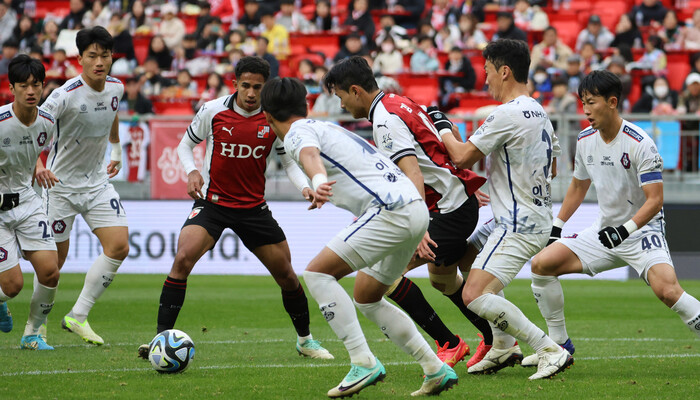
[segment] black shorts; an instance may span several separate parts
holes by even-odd
[[[467,240],[476,227],[479,218],[478,203],[476,196],[470,196],[467,201],[460,206],[457,210],[446,214],[435,212],[430,212],[430,220],[428,231],[432,240],[437,243],[438,247],[430,246],[436,256],[434,263],[439,266],[442,265],[447,266],[452,265],[459,261],[466,251],[467,247]]]
[[[221,206],[199,198],[194,203],[192,210],[183,226],[194,225],[200,226],[206,229],[216,243],[219,239],[224,229],[229,228],[238,236],[246,247],[251,251],[260,246],[279,243],[286,240],[284,233],[274,218],[266,202],[249,209],[232,208]]]

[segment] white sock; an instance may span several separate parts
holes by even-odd
[[[499,349],[507,349],[514,346],[516,341],[514,337],[507,333],[499,329],[496,325],[489,321],[491,327],[493,338],[492,344],[494,348]],[[496,294],[500,297],[505,299],[504,292],[501,290]]]
[[[687,326],[692,331],[697,335],[700,336],[700,301],[685,292],[683,293],[675,304],[670,308],[676,312]]]
[[[122,261],[110,258],[103,254],[100,254],[90,268],[85,277],[84,285],[79,297],[72,309],[69,315],[82,323],[86,320],[89,313],[95,302],[102,294],[111,283]]]
[[[544,276],[532,273],[532,282],[531,287],[538,306],[547,324],[549,336],[558,344],[564,344],[569,338],[566,328],[564,313],[564,297],[562,288],[559,279],[555,276]]]
[[[3,292],[1,286],[0,288],[0,303],[3,303],[11,299],[12,298],[8,296]]]
[[[387,337],[406,353],[412,356],[422,367],[426,375],[431,375],[437,373],[442,367],[443,362],[439,359],[422,336],[409,316],[402,311],[397,307],[389,303],[386,299],[382,298],[379,302],[363,304],[354,302],[358,309],[370,320],[376,324]]]
[[[54,304],[54,300],[57,288],[56,287],[50,288],[39,283],[35,274],[34,283],[34,287],[32,297],[30,303],[30,311],[27,323],[24,332],[24,336],[31,335],[36,335],[41,325],[45,323],[48,315]]]
[[[321,273],[305,271],[303,276],[310,293],[319,305],[321,311],[332,329],[344,344],[350,356],[351,363],[360,366],[371,368],[376,365],[375,357],[369,348],[359,323],[353,302],[348,294],[332,275]]]
[[[298,336],[297,340],[299,344],[302,344],[309,340],[312,340],[313,338],[311,334],[307,335],[309,336]]]
[[[517,307],[507,300],[491,293],[487,293],[482,295],[467,305],[468,308],[483,318],[493,322],[497,328],[529,344],[538,353],[552,349],[560,349],[560,347],[554,342],[539,328],[526,318],[524,314]]]

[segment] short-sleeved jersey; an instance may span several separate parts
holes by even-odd
[[[374,140],[378,149],[395,163],[405,156],[416,156],[424,181],[427,206],[433,212],[448,213],[456,210],[467,200],[467,196],[472,194],[487,181],[471,171],[458,169],[451,161],[440,135],[428,116],[421,107],[409,99],[398,95],[380,92],[374,100],[370,108],[369,118],[372,122]]]
[[[21,202],[28,194],[35,194],[32,184],[32,178],[38,157],[45,145],[49,143],[54,133],[55,125],[54,117],[40,109],[35,120],[30,126],[23,125],[12,110],[12,103],[0,107],[0,193],[19,193]]]
[[[333,194],[330,198],[330,202],[359,216],[371,207],[384,207],[390,209],[398,208],[410,202],[422,199],[415,186],[390,159],[384,156],[373,146],[359,136],[332,123],[307,119],[294,121],[284,140],[285,151],[303,168],[299,161],[300,151],[306,147],[314,147],[320,150],[321,156],[329,181],[335,180],[338,182],[332,186]]]
[[[204,183],[202,192],[207,200],[220,205],[233,208],[252,208],[264,202],[266,159],[275,145],[276,136],[269,126],[261,109],[249,113],[236,105],[236,93],[204,103],[194,118],[186,133],[193,142],[198,143],[206,140],[206,149],[203,175]]]
[[[53,91],[41,107],[56,118],[56,134],[47,161],[47,168],[51,170],[60,181],[51,191],[63,192],[90,191],[105,185],[108,179],[106,171],[105,157],[108,140],[124,89],[122,81],[107,75],[104,89],[100,92],[94,90],[79,76],[69,80],[61,87]]]
[[[490,187],[491,204],[495,220],[499,226],[509,231],[521,233],[536,233],[549,232],[552,226],[551,197],[550,190],[552,158],[557,156],[558,143],[547,114],[538,102],[528,96],[521,96],[497,107],[468,140],[487,156],[486,163]]]
[[[642,186],[653,183],[662,182],[663,161],[653,141],[643,129],[623,119],[618,135],[609,143],[605,143],[597,130],[590,127],[579,134],[577,142],[574,173],[575,178],[581,180],[591,180],[596,188],[599,210],[598,226],[618,226],[630,219],[647,200]],[[652,228],[663,229],[663,217],[661,211],[647,224]]]

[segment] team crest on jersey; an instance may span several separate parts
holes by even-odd
[[[62,220],[56,220],[58,221],[54,221],[52,225],[52,229],[54,232],[55,233],[60,234],[64,232],[66,228],[66,225],[64,221]]]
[[[40,146],[44,146],[45,143],[47,138],[47,133],[45,132],[40,132],[37,138],[37,144]]]
[[[194,207],[188,217],[188,219],[192,219],[195,217],[202,211],[203,207]]]
[[[628,153],[624,152],[622,156],[620,161],[622,165],[625,169],[629,169],[631,165],[630,160]]]
[[[11,141],[11,139],[9,138],[4,138],[2,144],[3,142],[3,147],[6,147],[10,145]]]
[[[119,101],[117,97],[118,96],[113,96],[111,103],[112,110],[115,111],[116,111],[118,107]]]
[[[87,106],[84,104],[83,103],[80,107],[81,114],[82,113],[83,113],[87,112]]]
[[[7,260],[8,253],[4,248],[0,247],[0,262],[3,262]]]
[[[265,139],[269,137],[270,131],[270,127],[265,125],[260,125],[258,126],[257,137],[260,139]]]

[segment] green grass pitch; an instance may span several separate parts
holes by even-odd
[[[279,289],[270,277],[218,276],[192,276],[189,280],[186,300],[176,327],[190,334],[196,346],[196,356],[189,369],[182,374],[162,375],[152,370],[149,363],[136,358],[137,347],[154,337],[158,302],[164,275],[119,275],[94,308],[90,316],[91,325],[108,343],[100,347],[84,344],[76,335],[60,330],[60,320],[70,309],[82,287],[83,275],[65,274],[61,278],[55,306],[49,318],[48,343],[56,347],[56,351],[38,352],[18,349],[19,342],[27,315],[31,289],[31,276],[25,275],[27,286],[17,298],[9,302],[16,326],[11,333],[0,333],[0,399],[215,399],[323,399],[327,390],[336,385],[349,370],[347,353],[320,314],[314,301],[309,297],[312,333],[337,357],[333,361],[317,361],[299,357],[294,349],[295,332],[282,306]],[[458,386],[440,396],[444,399],[623,399],[627,398],[668,399],[694,398],[698,395],[700,372],[700,340],[686,328],[675,314],[664,306],[642,282],[563,281],[568,330],[576,347],[575,366],[551,380],[528,382],[527,377],[535,371],[517,366],[489,376],[468,376],[464,362],[455,367],[460,379]],[[388,369],[384,383],[366,389],[359,394],[360,399],[407,398],[423,382],[419,366],[386,339],[373,324],[360,315],[360,319],[371,348]],[[415,279],[448,327],[464,338],[474,351],[478,343],[475,330],[448,300],[432,289],[426,279]],[[517,280],[505,292],[539,327],[546,327],[533,299],[528,281]],[[700,281],[686,281],[681,283],[690,294],[700,297]],[[354,280],[345,278],[343,283],[348,289]],[[531,352],[527,345],[521,345],[526,355]]]

